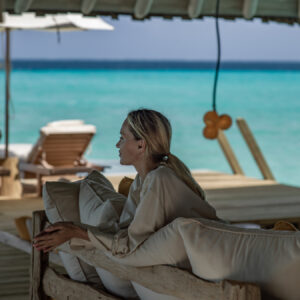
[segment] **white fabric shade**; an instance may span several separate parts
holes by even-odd
[[[90,17],[75,13],[60,14],[54,15],[37,16],[33,13],[24,13],[21,15],[11,15],[7,13],[3,13],[3,21],[0,25],[0,30],[9,29],[13,30],[16,29],[56,31],[58,29],[65,31],[80,30],[113,30],[114,28],[109,24],[104,21],[99,17]]]
[[[10,88],[10,30],[36,30],[51,31],[55,32],[59,31],[92,30],[112,30],[115,28],[98,17],[94,17],[84,16],[78,13],[72,13],[38,16],[33,13],[24,13],[20,15],[11,15],[5,12],[3,15],[3,21],[0,25],[0,31],[6,31],[6,45],[5,68],[6,73],[5,114],[5,157],[8,157],[9,131],[9,110]]]

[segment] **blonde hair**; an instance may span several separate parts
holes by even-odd
[[[193,191],[203,199],[205,199],[205,195],[202,189],[192,176],[190,171],[186,165],[178,158],[174,155],[170,153],[170,149],[172,133],[171,125],[168,119],[164,115],[154,110],[144,109],[140,109],[129,112],[126,120],[127,120],[129,128],[136,140],[143,139],[146,143],[146,155],[155,163],[159,163],[172,169],[179,178]]]

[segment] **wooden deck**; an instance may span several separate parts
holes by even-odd
[[[271,225],[277,220],[287,220],[300,224],[300,188],[279,184],[275,181],[254,179],[240,175],[233,175],[216,172],[206,172],[204,173],[193,173],[194,177],[204,189],[206,193],[208,201],[216,208],[219,217],[234,222],[254,222],[266,225]],[[29,279],[29,255],[0,243],[0,300],[11,300],[28,299]],[[21,200],[0,200],[0,230],[16,233],[14,225],[14,218],[25,215],[31,216],[32,211],[43,209],[43,204],[41,198],[32,196],[25,197]],[[123,176],[108,177],[116,187]]]

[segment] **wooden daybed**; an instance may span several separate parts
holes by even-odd
[[[120,278],[134,281],[158,293],[177,297],[181,299],[226,299],[253,300],[261,299],[260,288],[253,284],[244,283],[229,281],[225,280],[217,283],[209,282],[197,277],[186,271],[170,266],[159,266],[136,268],[119,264],[106,257],[100,250],[71,250],[70,253],[79,257],[93,265],[107,270]],[[103,289],[97,289],[84,283],[75,282],[59,274],[48,265],[48,255],[33,249],[32,253],[31,288],[30,300],[40,300],[45,299],[49,296],[57,300],[62,299],[87,299],[91,300],[106,299],[121,299],[110,294]],[[33,213],[33,235],[39,233],[47,220],[44,211],[37,211]]]

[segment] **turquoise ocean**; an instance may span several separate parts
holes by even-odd
[[[181,69],[72,69],[17,69],[13,70],[11,78],[11,118],[10,143],[35,143],[39,135],[39,128],[51,121],[65,119],[81,119],[97,127],[97,133],[87,154],[87,158],[94,161],[101,160],[118,161],[118,152],[115,145],[119,137],[119,132],[122,122],[130,110],[143,107],[158,110],[169,118],[173,127],[173,136],[171,152],[178,156],[192,169],[207,169],[231,173],[230,168],[216,140],[205,140],[202,134],[204,126],[202,119],[205,112],[211,109],[212,90],[214,73],[213,69],[200,70]],[[300,70],[229,70],[221,70],[219,80],[217,106],[219,113],[227,113],[234,119],[241,117],[245,118],[254,134],[261,149],[277,181],[288,184],[300,186]],[[262,177],[235,123],[226,133],[246,175],[258,178]],[[4,133],[4,88],[0,96],[1,129]],[[4,87],[4,73],[0,72],[0,86]],[[0,142],[4,143],[4,137]]]

